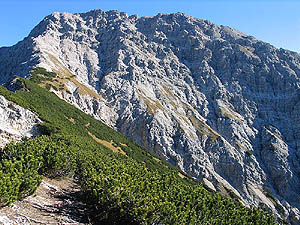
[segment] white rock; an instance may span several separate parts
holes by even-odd
[[[38,131],[36,125],[41,122],[37,115],[28,110],[25,109],[11,102],[6,100],[3,96],[0,95],[0,147],[4,146],[11,141],[17,141],[25,137],[29,138],[30,137],[38,135]]]
[[[0,82],[4,82],[15,74],[27,76],[32,67],[40,66],[53,71],[70,71],[80,83],[97,92],[102,97],[96,98],[80,93],[73,83],[66,84],[70,93],[63,91],[58,95],[94,117],[103,121],[180,168],[186,173],[200,180],[205,179],[218,189],[221,184],[240,196],[245,204],[258,206],[261,201],[276,213],[295,225],[300,216],[300,155],[299,151],[300,141],[300,100],[300,54],[277,48],[228,27],[215,25],[209,22],[179,13],[173,14],[160,14],[154,17],[137,17],[114,11],[105,12],[100,10],[95,10],[90,12],[77,14],[55,13],[45,18],[23,41],[12,47],[0,49]],[[270,203],[271,199],[267,195],[267,190],[284,210],[284,212]]]

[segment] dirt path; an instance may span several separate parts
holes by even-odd
[[[8,206],[0,209],[0,225],[11,225],[20,224],[24,225],[41,224],[53,225],[60,224],[72,225],[83,224],[90,224],[87,214],[88,208],[86,205],[79,200],[80,195],[80,191],[77,185],[70,180],[57,180],[44,178],[40,186],[37,190],[34,195],[28,197],[21,201],[15,202],[12,206]]]

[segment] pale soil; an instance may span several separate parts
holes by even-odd
[[[115,148],[114,143],[112,139],[111,142],[109,142],[105,140],[100,139],[98,138],[90,132],[88,130],[88,134],[97,142],[103,145],[114,152],[118,152],[124,155],[126,155],[126,151],[125,153],[121,148],[120,146],[116,147]],[[122,146],[127,145],[122,143],[121,143]]]
[[[79,187],[70,179],[59,180],[44,178],[40,186],[37,190],[34,195],[28,197],[21,201],[16,201],[13,205],[4,207],[5,208],[0,209],[0,225],[10,225],[20,224],[24,225],[35,224],[45,224],[49,225],[60,224],[90,224],[89,219],[87,215],[88,207],[79,200],[80,192]]]
[[[187,177],[185,176],[181,173],[179,171],[178,176],[184,179],[185,178]]]

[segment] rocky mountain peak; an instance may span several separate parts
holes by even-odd
[[[7,81],[14,73],[26,77],[34,67],[42,67],[57,74],[56,81],[51,83],[53,92],[92,116],[103,121],[180,168],[184,172],[204,182],[212,188],[225,193],[233,193],[241,198],[245,205],[264,206],[293,224],[299,224],[300,210],[300,168],[299,157],[300,129],[299,122],[300,54],[275,47],[229,27],[216,25],[208,21],[191,17],[182,13],[162,14],[152,17],[140,17],[116,11],[94,10],[86,13],[53,13],[36,26],[27,38],[12,47],[0,49],[0,83]]]

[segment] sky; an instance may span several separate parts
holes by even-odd
[[[152,1],[144,0],[0,0],[0,47],[13,45],[27,36],[32,29],[46,16],[54,12],[68,12],[72,13],[89,11],[93,9],[101,9],[105,11],[112,10],[126,11],[129,15],[136,14],[140,16],[154,16],[160,13],[169,13],[182,12],[195,17],[208,20],[219,25],[226,25],[253,36],[260,40],[267,42],[279,48],[283,48],[298,52],[300,53],[300,0],[150,0]]]

